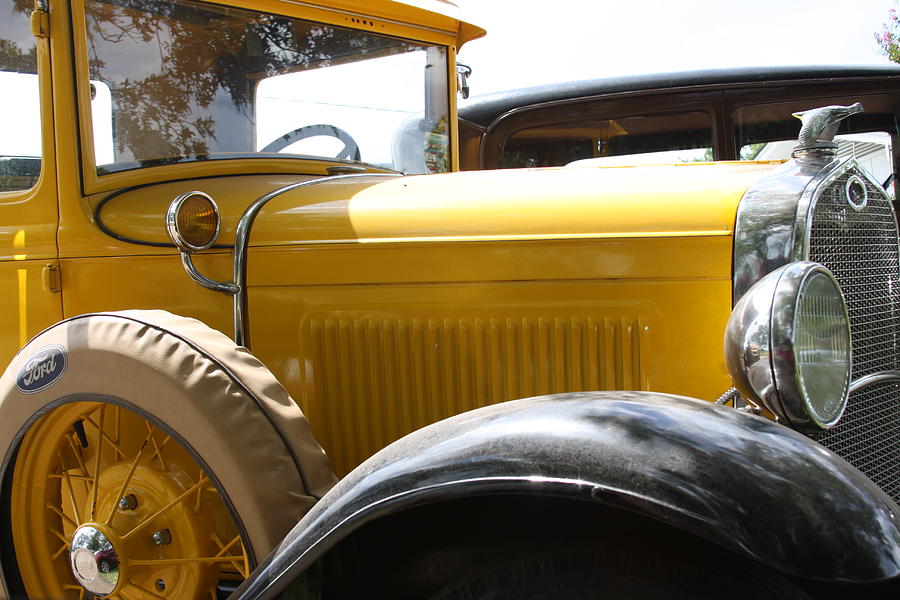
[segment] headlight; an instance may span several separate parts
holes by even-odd
[[[786,424],[802,431],[813,432],[831,428],[840,420],[846,406],[851,372],[851,346],[849,320],[843,295],[832,274],[820,264],[811,262],[796,262],[784,266],[767,275],[750,288],[735,306],[726,329],[725,346],[726,364],[736,388],[748,398],[760,402]]]
[[[209,195],[198,191],[192,191],[179,196],[170,204],[166,217],[166,226],[169,237],[180,251],[190,253],[206,249],[213,245],[219,233],[220,219],[217,205]]]

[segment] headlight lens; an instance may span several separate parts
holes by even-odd
[[[211,197],[202,192],[192,191],[177,197],[171,204],[168,210],[166,220],[167,233],[175,245],[183,252],[193,252],[206,249],[213,245],[219,232],[220,220],[217,206]]]
[[[830,427],[838,421],[844,409],[846,391],[849,387],[851,352],[850,336],[845,305],[837,285],[829,275],[820,271],[814,271],[804,281],[800,291],[794,327],[796,365],[802,397],[811,418],[822,428]]]
[[[832,274],[824,266],[811,262],[799,262],[786,265],[762,278],[740,300],[732,313],[726,332],[726,363],[735,385],[746,397],[760,402],[787,424],[802,431],[813,432],[833,427],[840,419],[846,406],[851,372],[851,347],[849,321],[843,296]]]

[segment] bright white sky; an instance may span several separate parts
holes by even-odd
[[[468,20],[487,29],[488,35],[463,47],[459,59],[475,69],[470,81],[472,95],[541,84],[621,75],[743,66],[823,64],[883,64],[889,62],[878,51],[873,35],[888,18],[888,10],[897,4],[893,0],[458,0]]]

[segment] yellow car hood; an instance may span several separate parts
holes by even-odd
[[[261,213],[252,238],[254,246],[309,241],[447,241],[561,238],[731,235],[737,205],[748,186],[774,168],[773,164],[711,163],[699,165],[680,165],[602,168],[572,168],[468,172],[436,176],[419,176],[391,179],[355,191],[345,199],[318,202],[314,199],[323,192],[315,186],[286,194]],[[285,236],[285,222],[291,221],[291,235]]]
[[[343,179],[297,189],[278,196],[262,209],[252,230],[251,245],[258,246],[334,243],[368,243],[410,241],[459,241],[731,235],[738,202],[749,186],[775,168],[777,163],[741,163],[735,162],[631,167],[581,167],[467,172],[439,175],[380,178]],[[179,194],[193,189],[207,192],[218,201],[223,218],[219,244],[232,244],[239,215],[252,201],[277,187],[310,178],[256,175],[172,182],[120,193],[95,208],[102,226],[119,238],[167,245],[163,218],[169,202]]]

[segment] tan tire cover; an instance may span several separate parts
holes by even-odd
[[[324,451],[315,440],[305,416],[274,376],[249,351],[198,321],[159,311],[127,311],[79,316],[63,321],[40,333],[19,352],[0,379],[0,451],[7,469],[22,435],[35,419],[63,401],[92,400],[84,395],[109,397],[168,428],[208,469],[246,534],[251,561],[260,562],[282,539],[287,532],[336,481]],[[47,388],[24,394],[17,386],[17,376],[49,347],[60,346],[65,355],[65,369]]]

